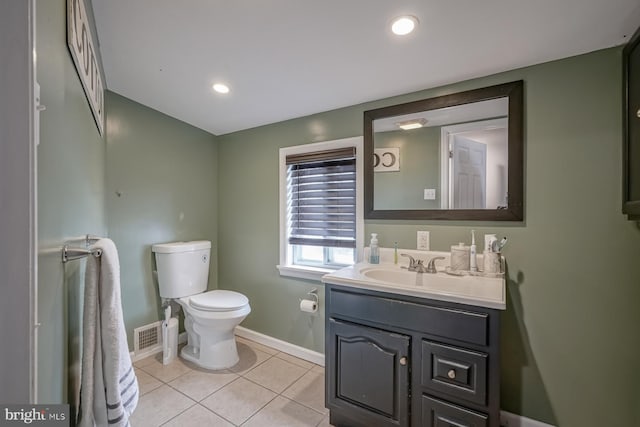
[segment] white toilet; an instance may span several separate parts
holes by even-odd
[[[248,298],[241,293],[225,290],[215,290],[206,292],[208,279],[211,241],[189,241],[152,245],[156,260],[160,297],[167,299],[172,299],[179,303],[185,312],[185,326],[188,336],[188,344],[180,351],[183,358],[207,369],[217,370],[228,368],[236,364],[239,360],[234,333],[235,328],[251,311]]]

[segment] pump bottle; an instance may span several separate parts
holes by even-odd
[[[379,250],[377,237],[377,233],[372,233],[371,237],[369,263],[372,264],[379,264]]]

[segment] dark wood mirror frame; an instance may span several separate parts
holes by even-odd
[[[364,112],[364,219],[441,220],[517,221],[522,221],[524,217],[524,187],[523,172],[524,168],[523,157],[524,150],[523,129],[523,80],[508,83],[401,104],[370,110]],[[374,210],[374,177],[373,162],[365,159],[373,159],[374,143],[373,122],[377,119],[489,100],[508,96],[508,204],[506,209],[440,209],[418,210]]]

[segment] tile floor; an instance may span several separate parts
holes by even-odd
[[[166,366],[162,364],[161,355],[152,356],[134,363],[140,389],[140,400],[131,420],[132,427],[170,426],[181,427],[229,427],[233,426],[262,427],[330,426],[327,410],[324,406],[324,368],[266,346],[238,337],[239,363],[230,369],[221,371],[207,371],[179,358]]]

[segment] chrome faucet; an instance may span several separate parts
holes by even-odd
[[[437,273],[437,270],[435,266],[435,261],[445,259],[445,257],[439,256],[432,258],[428,263],[426,270],[427,273],[431,273],[433,274]]]
[[[420,273],[423,273],[427,271],[426,268],[423,263],[423,260],[417,259],[417,260],[413,257],[411,255],[405,254],[401,254],[401,256],[407,257],[409,258],[409,262],[408,271],[412,271]]]
[[[427,273],[434,274],[438,272],[435,266],[435,261],[441,259],[446,259],[443,257],[435,257],[431,259],[426,267],[424,265],[423,260],[417,259],[417,260],[410,255],[406,254],[401,254],[401,256],[408,257],[409,261],[408,271],[413,271],[419,273]]]

